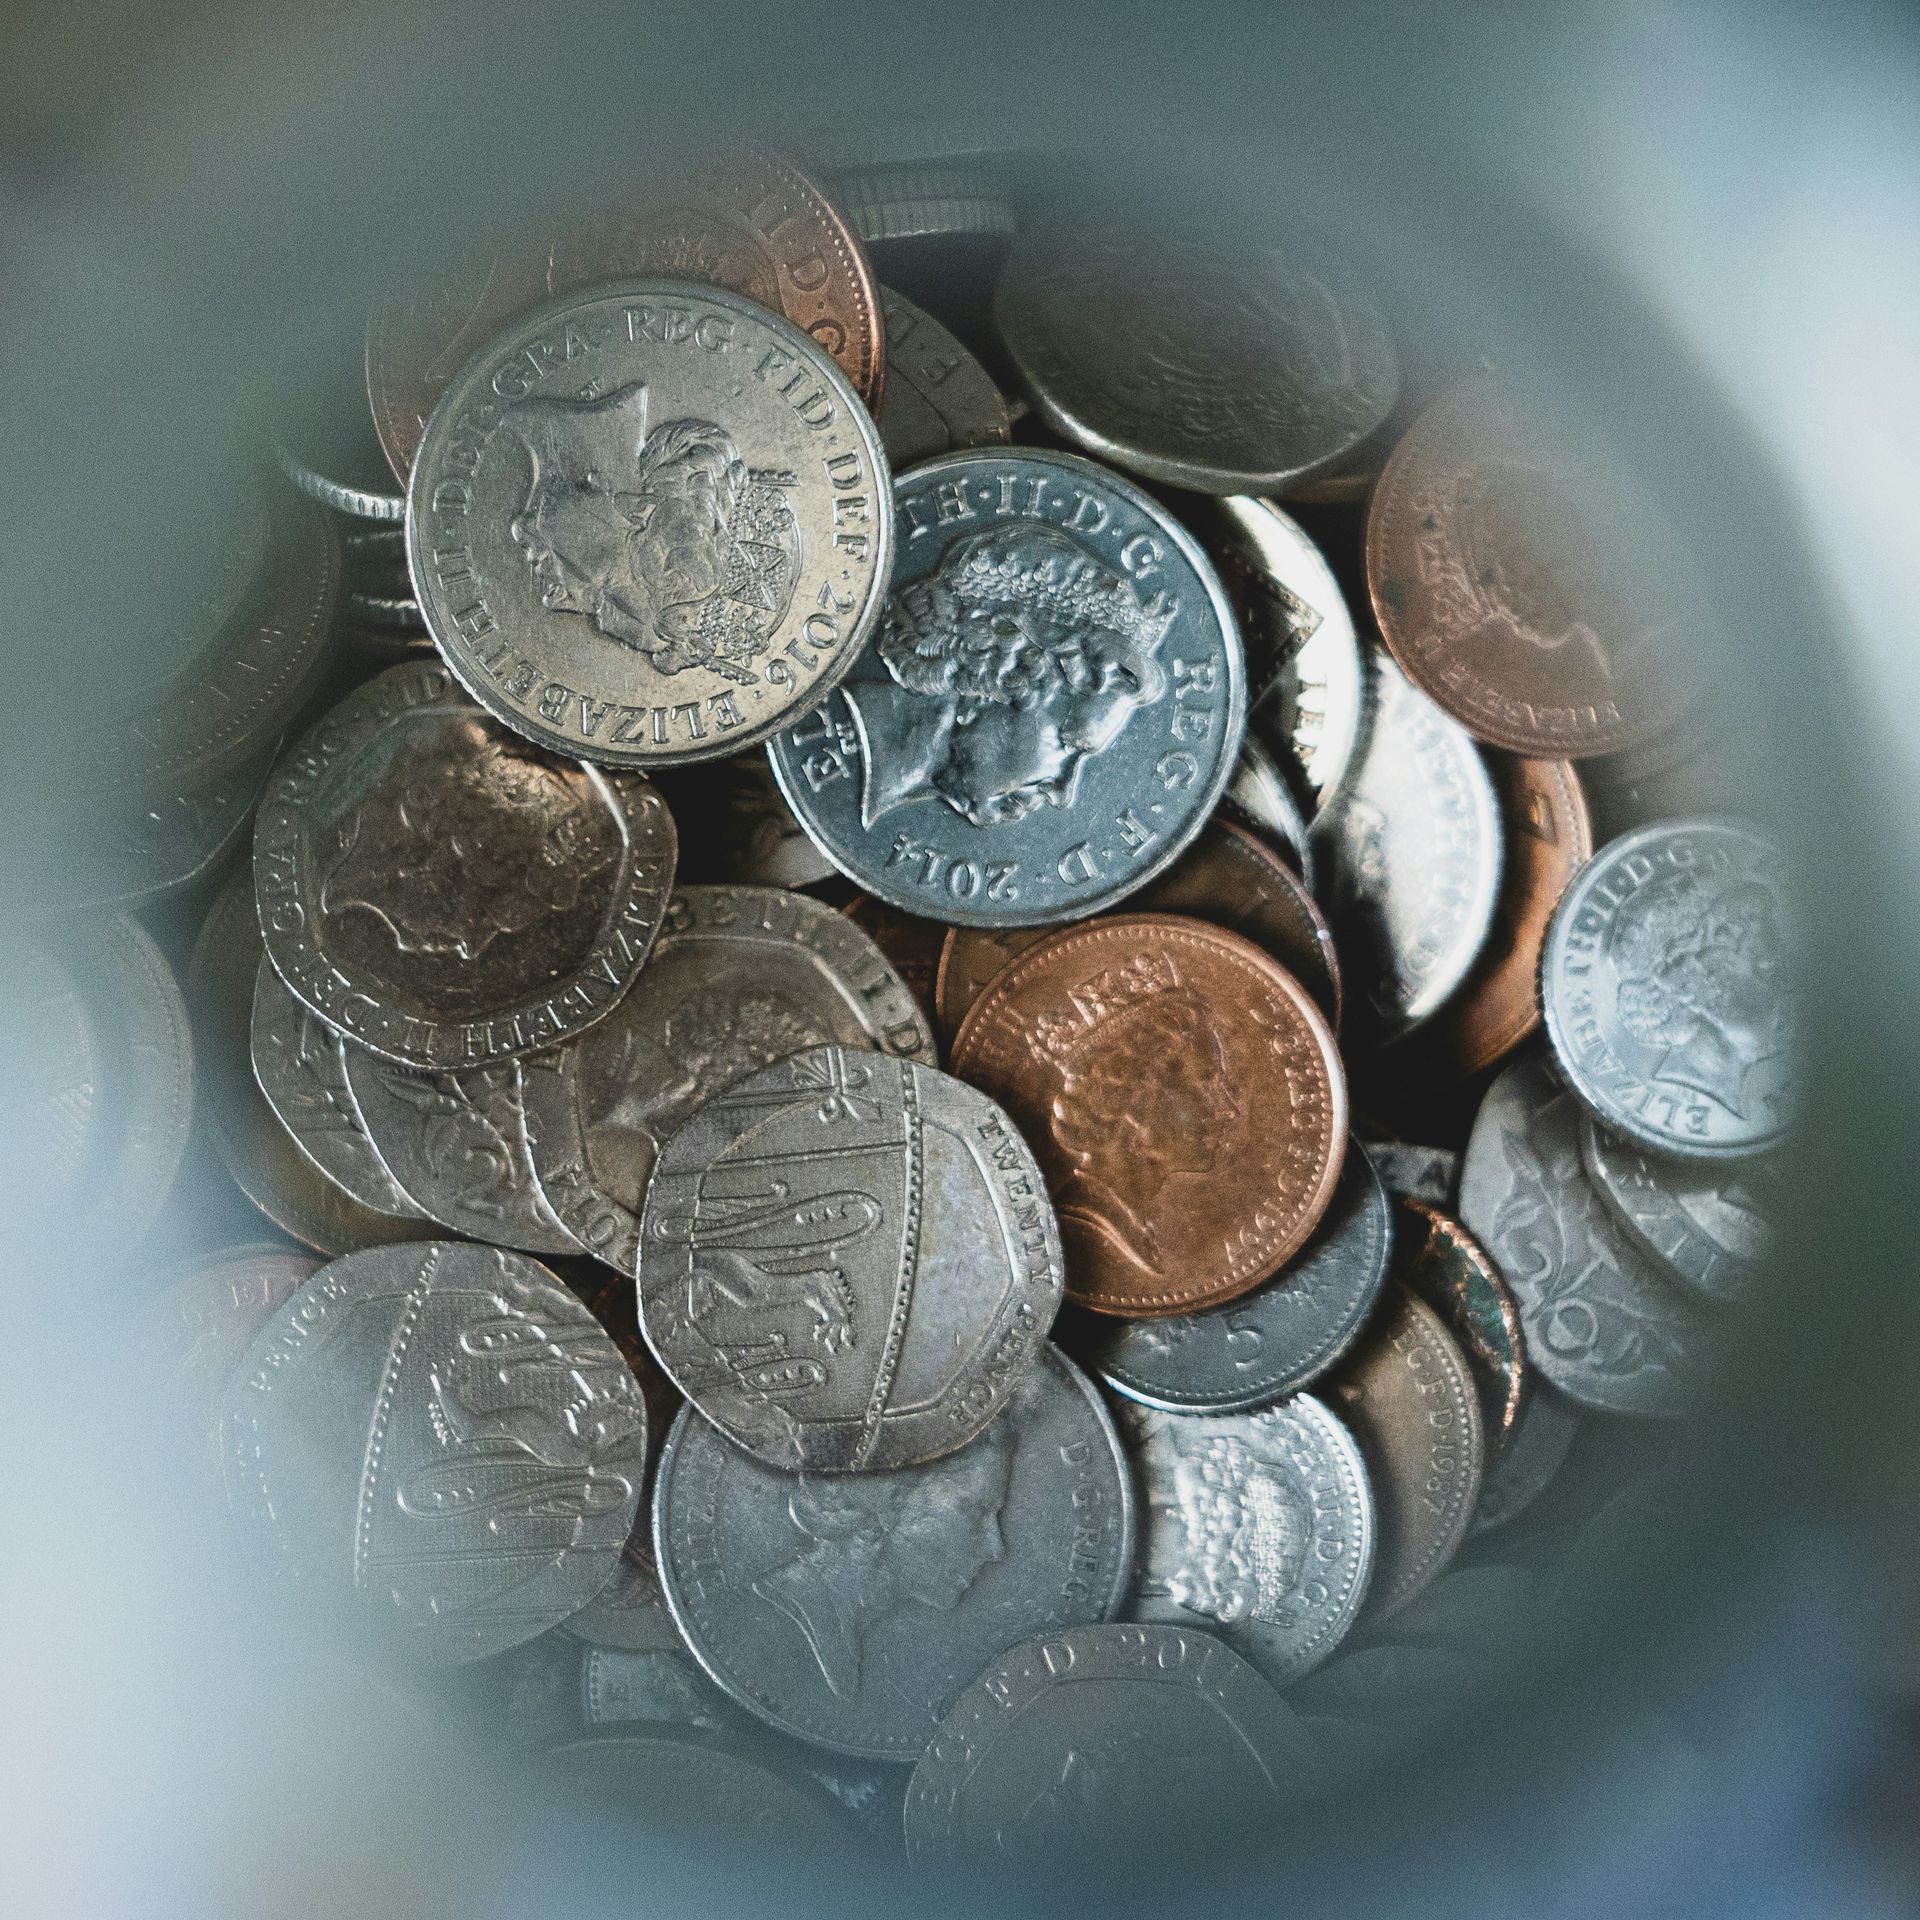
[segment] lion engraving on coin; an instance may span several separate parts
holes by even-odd
[[[1154,1508],[1170,1516],[1180,1532],[1184,1550],[1159,1592],[1185,1610],[1225,1626],[1280,1619],[1297,1596],[1313,1537],[1312,1510],[1287,1470],[1236,1439],[1218,1436],[1179,1450],[1166,1477],[1149,1492]]]
[[[1018,821],[1042,807],[1071,808],[1086,762],[1111,747],[1136,712],[1162,699],[1169,681],[1157,655],[1179,607],[1165,592],[1143,598],[1133,583],[1056,529],[1025,525],[993,529],[955,544],[932,574],[901,589],[890,599],[874,650],[888,677],[858,677],[844,689],[867,737],[861,820],[868,826],[893,809],[927,798],[941,802],[977,828]]]
[[[799,528],[786,495],[797,479],[789,472],[749,468],[728,432],[714,422],[686,417],[649,429],[647,386],[634,382],[602,397],[574,400],[531,398],[507,407],[501,419],[527,452],[531,468],[526,501],[511,523],[511,536],[524,552],[543,608],[583,617],[603,636],[642,655],[663,676],[699,668],[742,686],[759,683],[755,662],[767,652],[794,593],[801,552]]]

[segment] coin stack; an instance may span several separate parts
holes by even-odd
[[[1568,1539],[1567,1523],[1625,1485],[1628,1422],[1695,1404],[1767,1250],[1768,1161],[1791,1117],[1792,943],[1782,862],[1755,827],[1699,808],[1713,731],[1692,675],[1701,638],[1641,536],[1631,486],[1568,444],[1540,403],[1476,362],[1414,393],[1385,306],[1323,236],[1258,241],[1021,195],[992,155],[835,176],[841,204],[786,161],[737,155],[381,303],[366,333],[367,408],[287,428],[277,478],[218,531],[195,688],[149,706],[132,762],[196,793],[173,840],[87,902],[202,888],[185,998],[134,919],[48,921],[32,956],[49,1208],[94,1207],[94,1244],[139,1245],[181,1164],[196,1060],[202,1132],[279,1240],[232,1232],[203,1192],[178,1196],[197,1246],[139,1323],[196,1471],[215,1456],[235,1521],[292,1602],[439,1678],[429,1696],[470,1735],[534,1749],[567,1791],[649,1820],[1017,1873],[1279,1826],[1295,1791],[1389,1747],[1441,1663],[1471,1677]]]

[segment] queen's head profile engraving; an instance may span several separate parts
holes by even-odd
[[[1085,762],[1110,747],[1136,711],[1161,699],[1168,681],[1157,655],[1178,608],[1165,593],[1143,599],[1132,580],[1101,563],[1064,532],[1025,523],[991,530],[955,544],[932,574],[893,595],[875,649],[886,676],[860,677],[845,688],[866,735],[863,824],[916,800],[937,799],[979,828],[1020,819],[1043,806],[1071,806]]]

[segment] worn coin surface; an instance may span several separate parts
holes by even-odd
[[[902,911],[863,893],[845,904],[840,910],[873,941],[900,977],[932,1030],[936,1019],[935,998],[938,964],[947,928],[939,922]]]
[[[1441,1209],[1452,1209],[1458,1183],[1460,1155],[1452,1150],[1414,1142],[1368,1138],[1365,1142],[1366,1150],[1385,1188],[1390,1194],[1421,1200]]]
[[[985,370],[964,344],[929,314],[897,292],[883,287],[880,294],[886,329],[888,376],[886,399],[877,420],[888,461],[896,471],[961,448],[1007,443],[1011,430],[1006,400]]]
[[[1007,1404],[1040,1354],[1063,1293],[1060,1239],[1038,1165],[1009,1118],[985,1095],[927,1065],[830,1044],[789,1055],[712,1095],[661,1142],[642,1212],[638,1277],[641,1326],[661,1366],[708,1420],[754,1457],[785,1470],[864,1471],[910,1466],[964,1446]]]
[[[492,1065],[570,1038],[610,1011],[644,962],[664,911],[676,859],[673,820],[652,786],[637,775],[614,776],[534,750],[461,697],[443,664],[425,661],[397,666],[366,682],[315,725],[288,757],[261,804],[253,845],[260,920],[276,971],[301,1000],[348,1038],[402,1064],[441,1070]]]
[[[647,1425],[641,1392],[611,1340],[559,1281],[535,1262],[505,1250],[445,1241],[372,1249],[336,1259],[307,1280],[252,1343],[224,1398],[223,1445],[230,1499],[290,1577],[320,1594],[352,1598],[367,1623],[431,1664],[469,1662],[529,1640],[584,1604],[612,1577],[639,1504]]]
[[[1193,1415],[1119,1404],[1115,1417],[1136,1476],[1139,1544],[1138,1571],[1128,1607],[1132,1618],[1215,1632],[1278,1687],[1312,1669],[1331,1653],[1359,1613],[1373,1564],[1373,1498],[1358,1447],[1342,1425],[1310,1394],[1296,1394],[1277,1406],[1241,1413]]]
[[[1012,1640],[1105,1619],[1117,1608],[1131,1574],[1134,1548],[1132,1498],[1120,1442],[1092,1384],[1049,1346],[1004,1413],[967,1447],[915,1470],[856,1475],[791,1474],[756,1463],[690,1410],[676,1421],[664,1449],[655,1504],[655,1540],[663,1583],[675,1618],[703,1666],[731,1696],[778,1728],[820,1745],[877,1759],[912,1761],[921,1753],[947,1705]]]
[[[422,618],[461,684],[503,722],[555,752],[636,768],[725,756],[760,741],[811,708],[845,675],[878,620],[893,554],[893,500],[877,428],[845,377],[815,341],[748,299],[681,281],[630,280],[600,286],[536,308],[478,351],[434,408],[412,473],[406,526],[409,568]]]
[[[1470,1525],[1484,1468],[1486,1448],[1474,1378],[1466,1360],[1433,1309],[1397,1281],[1389,1286],[1380,1315],[1337,1374],[1322,1385],[1321,1395],[1354,1435],[1366,1465],[1378,1517],[1376,1556],[1368,1601],[1369,1618],[1381,1619],[1405,1604],[1454,1556]]]
[[[857,884],[901,909],[963,925],[1034,925],[1083,917],[1125,896],[1167,866],[1200,830],[1232,773],[1246,714],[1238,628],[1210,563],[1190,535],[1140,489],[1083,459],[1039,450],[980,448],[928,461],[894,483],[900,536],[884,621],[839,692],[774,738],[772,762],[789,803],[829,856]]]
[[[1377,652],[1371,661],[1375,698],[1367,744],[1344,789],[1313,823],[1313,839],[1327,876],[1322,897],[1342,956],[1352,1022],[1385,1040],[1434,1014],[1466,977],[1492,929],[1503,864],[1500,817],[1491,781],[1470,737]]]
[[[1068,1256],[1067,1291],[1080,1304],[1125,1317],[1188,1313],[1241,1295],[1279,1269],[1306,1241],[1331,1203],[1347,1144],[1345,1078],[1330,1027],[1296,979],[1248,940],[1195,920],[1129,913],[1057,932],[1003,968],[966,1018],[952,1050],[952,1069],[999,1099],[1032,1142],[1054,1199]]]
[[[631,1277],[639,1261],[639,1210],[663,1140],[730,1083],[801,1050],[830,1044],[881,1051],[930,1066],[935,1063],[934,1039],[905,985],[874,943],[851,920],[810,898],[767,887],[677,887],[658,940],[640,979],[612,1015],[576,1041],[519,1063],[534,1172],[548,1203],[582,1245]]]
[[[1240,818],[1287,859],[1310,890],[1316,887],[1318,878],[1314,844],[1306,818],[1289,785],[1277,756],[1258,736],[1249,734],[1243,741],[1233,776],[1223,794],[1223,806]]]
[[[625,1726],[635,1722],[685,1726],[716,1732],[752,1729],[756,1724],[712,1684],[682,1643],[661,1602],[659,1616],[670,1639],[658,1647],[643,1649],[612,1648],[596,1644],[586,1647],[581,1676],[582,1715],[589,1726]]]
[[[1620,1414],[1670,1415],[1684,1411],[1691,1387],[1707,1371],[1712,1336],[1705,1309],[1634,1247],[1587,1180],[1580,1155],[1581,1108],[1541,1060],[1523,1056],[1497,1076],[1482,1102],[1462,1167],[1460,1218],[1493,1257],[1521,1307],[1528,1359],[1550,1383],[1581,1404]]]
[[[1145,1405],[1177,1412],[1233,1412],[1269,1405],[1326,1373],[1359,1335],[1388,1276],[1393,1239],[1393,1211],[1365,1149],[1353,1141],[1331,1203],[1312,1239],[1270,1280],[1235,1300],[1200,1312],[1147,1320],[1127,1320],[1067,1310],[1058,1334],[1066,1348],[1119,1393]]]
[[[1157,481],[1207,494],[1276,494],[1338,461],[1386,419],[1398,390],[1398,362],[1386,318],[1374,298],[1326,248],[1303,239],[1286,247],[1142,231],[1138,222],[1044,221],[1019,236],[996,289],[994,313],[1002,335],[1039,412],[1055,430],[1088,452]]]
[[[1602,1122],[1657,1154],[1704,1160],[1749,1156],[1779,1140],[1791,1121],[1796,994],[1792,977],[1792,932],[1785,869],[1776,848],[1749,827],[1727,819],[1661,821],[1610,843],[1577,877],[1554,916],[1542,957],[1542,994],[1548,1038],[1569,1085]]]

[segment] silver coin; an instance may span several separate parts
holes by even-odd
[[[784,1473],[751,1460],[690,1410],[675,1421],[663,1453],[655,1502],[655,1546],[668,1605],[703,1667],[735,1700],[778,1728],[819,1745],[875,1759],[914,1760],[948,1704],[1010,1641],[1107,1618],[1121,1601],[1134,1559],[1132,1501],[1119,1441],[1093,1387],[1049,1347],[999,1419],[965,1449],[913,1470],[853,1476]]]
[[[243,615],[263,591],[273,553],[275,526],[268,499],[252,476],[236,475],[177,490],[167,505],[180,517],[167,543],[168,565],[157,572],[155,584],[161,599],[156,627],[144,646],[123,656],[123,692],[147,703],[185,690],[217,657]]]
[[[1448,1149],[1397,1140],[1368,1140],[1364,1145],[1384,1188],[1393,1196],[1419,1200],[1451,1212],[1459,1180],[1460,1154]]]
[[[895,471],[958,449],[1008,442],[1011,428],[1005,399],[973,354],[937,320],[900,294],[883,286],[880,291],[887,350],[887,383],[878,423],[888,459]]]
[[[1166,512],[1133,485],[1077,457],[1032,450],[973,449],[927,463],[894,483],[901,534],[882,631],[839,692],[772,742],[773,768],[794,811],[841,870],[872,894],[905,911],[964,925],[1034,925],[1076,919],[1113,904],[1165,868],[1202,828],[1232,773],[1246,718],[1243,661],[1233,614],[1202,550]]]
[[[1487,1465],[1469,1537],[1504,1526],[1532,1506],[1562,1468],[1581,1427],[1579,1412],[1536,1378],[1532,1382],[1516,1428],[1507,1448]]]
[[[1491,930],[1503,864],[1501,825],[1495,791],[1471,737],[1374,649],[1368,664],[1375,694],[1366,746],[1345,787],[1313,823],[1313,840],[1326,874],[1325,901],[1349,985],[1349,1000],[1383,1040],[1403,1032],[1437,1010],[1468,974]]]
[[[300,740],[263,799],[255,828],[254,867],[261,927],[276,971],[305,1004],[349,1039],[404,1065],[443,1070],[493,1065],[566,1040],[607,1014],[633,981],[659,928],[675,866],[675,832],[665,805],[643,777],[615,776],[533,750],[464,700],[439,661],[396,665],[351,693]]]
[[[1107,1624],[1032,1639],[995,1659],[950,1709],[915,1768],[906,1794],[905,1825],[909,1858],[916,1866],[999,1870],[1024,1876],[1039,1872],[1107,1875],[1139,1865],[1163,1874],[1170,1860],[1283,1833],[1314,1773],[1314,1758],[1296,1716],[1252,1666],[1211,1634],[1173,1626]]]
[[[1722,1170],[1655,1159],[1589,1117],[1582,1126],[1582,1163],[1595,1188],[1629,1238],[1643,1252],[1676,1277],[1711,1299],[1736,1302],[1751,1293],[1770,1251],[1772,1235],[1769,1213],[1776,1176],[1763,1162],[1742,1163]]]
[[[259,1088],[297,1146],[313,1165],[361,1205],[398,1217],[427,1217],[388,1171],[368,1134],[348,1084],[344,1046],[338,1035],[293,996],[262,953],[256,980],[250,1033],[253,1070]]]
[[[847,671],[877,620],[892,558],[893,508],[878,432],[853,388],[819,343],[764,307],[714,286],[631,280],[560,297],[518,318],[453,378],[428,420],[412,472],[406,526],[415,597],[441,651],[468,692],[508,725],[556,752],[626,766],[663,765],[738,752],[814,706]]]
[[[1271,502],[1251,497],[1227,497],[1216,502],[1208,523],[1222,562],[1222,576],[1239,614],[1248,660],[1250,730],[1287,749],[1317,810],[1339,789],[1359,751],[1368,709],[1365,660],[1346,599],[1319,549],[1298,524]]]
[[[4,952],[6,992],[0,995],[0,1055],[10,1068],[11,1096],[0,1117],[8,1163],[15,1167],[27,1222],[49,1241],[63,1240],[65,1216],[84,1201],[84,1186],[109,1122],[104,1106],[102,1039],[77,979],[53,943],[28,940]]]
[[[1069,1309],[1061,1324],[1061,1342],[1117,1392],[1144,1405],[1176,1412],[1236,1412],[1268,1405],[1319,1377],[1341,1357],[1364,1326],[1390,1270],[1393,1212],[1366,1150],[1353,1142],[1330,1206],[1312,1241],[1271,1280],[1224,1306],[1153,1320],[1124,1320]]]
[[[684,1726],[717,1733],[736,1731],[755,1725],[706,1676],[692,1656],[678,1645],[643,1651],[627,1651],[596,1646],[587,1647],[582,1673],[583,1717],[590,1727],[618,1726],[637,1722]]]
[[[1015,213],[1003,179],[992,167],[960,161],[948,163],[879,163],[836,173],[831,181],[835,201],[863,242],[870,245],[902,240],[965,236],[1004,238],[1015,232]],[[893,342],[889,331],[889,382],[894,377]]]
[[[283,472],[302,493],[352,520],[364,520],[379,523],[398,523],[404,520],[405,497],[382,490],[371,490],[330,478],[306,464],[285,446],[277,443],[273,451]]]
[[[639,981],[612,1016],[579,1040],[520,1063],[534,1173],[548,1202],[580,1244],[629,1276],[639,1266],[639,1211],[661,1145],[705,1102],[734,1081],[802,1049],[831,1044],[876,1050],[932,1066],[937,1054],[927,1020],[899,975],[861,927],[813,899],[767,887],[676,887],[657,944]]]
[[[585,1309],[547,1270],[518,1254],[464,1243],[432,1242],[349,1254],[313,1274],[255,1340],[224,1398],[223,1438],[229,1494],[237,1511],[300,1586],[356,1606],[369,1625],[429,1663],[469,1662],[529,1640],[580,1607],[612,1577],[639,1504],[646,1437],[644,1401],[618,1350]]]
[[[1705,1311],[1687,1291],[1668,1279],[1628,1241],[1584,1174],[1579,1147],[1581,1108],[1542,1061],[1529,1056],[1506,1068],[1490,1086],[1477,1115],[1462,1169],[1459,1216],[1495,1260],[1520,1305],[1529,1361],[1552,1385],[1583,1405],[1621,1414],[1668,1415],[1684,1411],[1692,1386],[1707,1368],[1711,1335]]]
[[[1340,461],[1386,419],[1398,391],[1398,362],[1385,317],[1372,295],[1323,246],[1217,242],[1144,231],[1138,221],[1088,222],[1043,222],[1020,235],[996,288],[994,311],[1000,331],[1038,410],[1056,431],[1091,454],[1165,484],[1222,495],[1276,494]]]
[[[640,1326],[666,1373],[711,1423],[759,1460],[787,1470],[875,1471],[926,1462],[966,1444],[1007,1404],[1036,1364],[1063,1295],[1060,1237],[1041,1171],[1013,1123],[988,1096],[926,1065],[837,1046],[817,1046],[778,1061],[714,1095],[664,1141],[645,1196],[638,1275]]]
[[[1796,997],[1791,980],[1792,940],[1786,876],[1780,854],[1756,832],[1733,821],[1700,818],[1660,822],[1610,843],[1574,878],[1550,925],[1542,961],[1542,1002],[1548,1036],[1568,1084],[1604,1123],[1656,1153],[1692,1159],[1721,1159],[1753,1154],[1778,1140],[1790,1122]]]
[[[1317,865],[1308,823],[1288,784],[1277,758],[1261,739],[1251,733],[1243,739],[1234,774],[1222,798],[1225,808],[1237,815],[1288,862],[1310,893],[1316,888]]]
[[[1128,1609],[1133,1619],[1215,1632],[1276,1686],[1283,1686],[1328,1658],[1359,1614],[1373,1564],[1374,1504],[1359,1449],[1343,1426],[1312,1395],[1297,1394],[1280,1405],[1246,1413],[1193,1416],[1119,1405],[1115,1417],[1135,1471],[1139,1520],[1138,1570]]]

